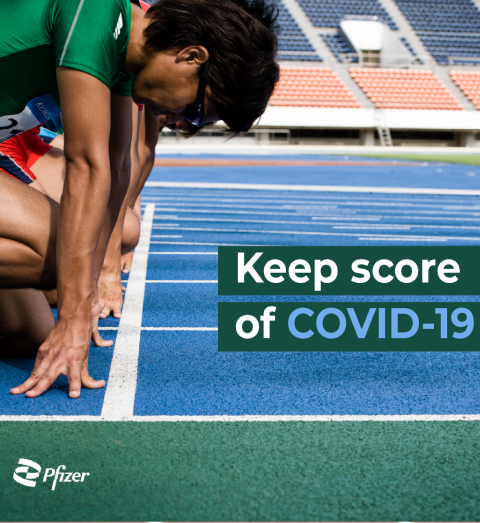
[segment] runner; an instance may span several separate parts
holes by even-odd
[[[70,397],[79,397],[81,385],[91,388],[104,387],[104,381],[94,381],[88,374],[88,355],[91,336],[96,345],[108,345],[100,338],[96,325],[99,311],[97,282],[103,262],[118,266],[123,220],[128,203],[125,199],[130,174],[131,96],[157,115],[164,114],[170,124],[185,118],[198,126],[221,118],[233,134],[247,131],[264,110],[278,78],[278,67],[275,62],[276,40],[270,29],[274,9],[257,0],[254,4],[266,13],[262,23],[228,0],[159,0],[145,16],[140,7],[125,0],[112,0],[102,3],[92,0],[38,0],[32,3],[0,0],[0,67],[6,78],[0,85],[0,141],[29,130],[62,111],[65,136],[66,179],[61,205],[0,171],[0,289],[0,329],[3,353],[8,349],[18,356],[20,349],[34,352],[42,339],[31,378],[11,392],[34,397],[42,393],[63,373],[69,378]],[[34,289],[56,288],[59,292],[58,322],[49,334],[53,324],[45,297]],[[14,329],[5,321],[2,312],[16,308],[22,312]],[[41,314],[50,318],[43,328],[35,327]],[[8,171],[8,158],[1,156],[2,168]]]

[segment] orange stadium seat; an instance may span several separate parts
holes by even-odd
[[[333,72],[331,68],[307,67],[281,67],[281,73],[280,80],[270,101],[271,104],[277,106],[299,106],[322,107],[353,108],[360,108],[361,105],[337,74]]]
[[[455,70],[450,73],[452,79],[456,84],[465,94],[476,107],[480,110],[480,72],[476,72],[462,71]]]
[[[442,82],[439,77],[429,70],[403,69],[383,69],[361,68],[351,68],[349,73],[366,94],[379,109],[463,110],[461,104]]]

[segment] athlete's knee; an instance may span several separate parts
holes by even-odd
[[[51,146],[63,150],[64,148],[64,135],[58,134],[50,143]]]
[[[0,292],[0,310],[1,314],[0,325],[0,357],[34,357],[40,346],[44,343],[55,324],[53,315],[42,293],[31,289],[5,289]]]
[[[132,251],[137,245],[139,240],[140,234],[140,223],[138,219],[135,215],[131,208],[128,208],[125,217],[124,226],[122,236],[122,245],[121,249],[122,255]]]

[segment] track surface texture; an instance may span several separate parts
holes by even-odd
[[[479,296],[399,296],[217,297],[217,245],[480,245],[480,195],[392,193],[397,188],[480,191],[480,166],[378,160],[379,165],[361,165],[366,159],[348,157],[288,156],[295,165],[280,165],[287,157],[267,158],[273,165],[258,164],[259,158],[206,156],[196,158],[167,155],[156,160],[170,166],[156,167],[142,196],[144,215],[141,238],[130,275],[125,277],[126,294],[122,320],[101,320],[102,335],[116,342],[112,349],[91,348],[90,375],[108,382],[104,390],[83,390],[79,400],[68,400],[66,379],[61,379],[42,397],[32,400],[7,393],[29,375],[34,360],[0,359],[0,521],[170,521],[291,521],[479,521],[480,358],[478,353],[441,352],[403,353],[217,353],[217,301],[479,301]],[[44,469],[64,464],[68,471],[90,471],[84,483],[58,483],[55,491],[41,481]],[[27,488],[11,479],[20,458],[31,459],[43,467],[36,488]],[[256,184],[392,188],[392,192],[319,191],[259,189]],[[249,188],[239,190],[160,186],[164,183],[249,183]],[[234,164],[241,159],[253,164]]]

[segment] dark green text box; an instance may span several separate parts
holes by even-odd
[[[324,247],[219,247],[219,295],[424,295],[480,295],[480,247],[463,246],[452,247]],[[332,283],[321,283],[321,289],[316,292],[314,283],[315,260],[328,260],[335,262],[339,273]],[[250,273],[246,272],[244,283],[238,283],[238,253],[244,253],[245,265],[257,253],[263,253],[253,266],[256,272],[263,281],[257,283]],[[395,274],[396,266],[403,260],[411,260],[418,268],[418,275],[414,281],[407,283],[398,280]],[[265,278],[265,265],[270,261],[275,259],[282,261],[285,265],[286,270],[285,274],[274,273],[274,277],[284,276],[284,282],[272,283]],[[298,283],[292,280],[289,274],[289,266],[296,260],[305,260],[311,268],[311,274],[298,274],[298,277],[308,277],[308,282]],[[447,283],[441,280],[438,273],[439,265],[446,260],[455,260],[459,267],[459,274],[446,273],[444,278],[458,278],[456,282]],[[363,277],[352,270],[352,262],[360,259],[369,261],[368,266],[361,266],[371,274],[366,283],[353,283],[352,276]],[[382,266],[379,270],[380,277],[394,276],[390,283],[381,283],[373,277],[373,266],[380,260],[391,260],[393,267]],[[422,260],[435,260],[435,265],[428,269],[428,282],[422,282],[424,270]],[[408,278],[413,271],[406,265],[402,270],[403,277]],[[327,278],[330,274],[330,268],[324,267],[322,272]],[[447,270],[453,268],[448,264]]]
[[[282,302],[278,303],[230,303],[219,303],[219,351],[338,351],[345,352],[364,351],[368,352],[387,351],[409,352],[414,351],[480,351],[480,303],[419,303],[393,302],[383,303],[327,303],[323,302],[307,303]],[[243,338],[238,332],[251,333],[254,321],[245,317],[241,331],[237,331],[237,324],[245,316],[254,317],[258,325],[258,333],[250,339]],[[274,318],[268,322],[260,320],[270,306],[276,308],[268,315]],[[398,337],[415,330],[415,317],[419,318],[417,332],[406,337]],[[270,338],[264,337],[266,323],[270,324]],[[293,312],[302,309],[291,326]],[[301,339],[297,335],[310,337]],[[323,314],[323,320],[318,319]]]

